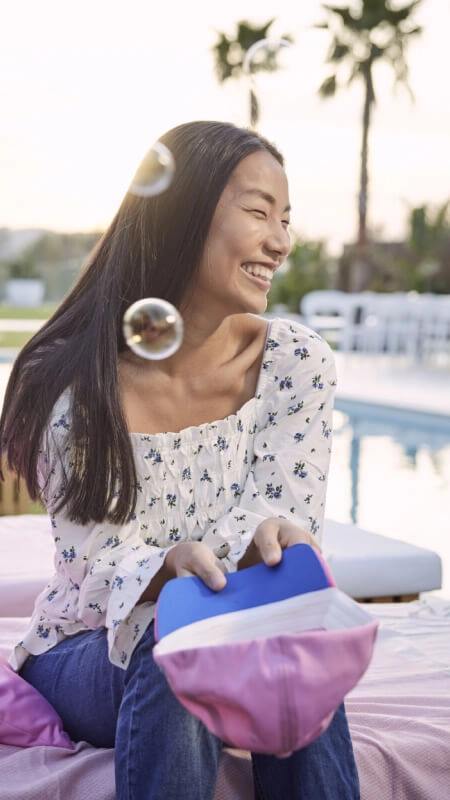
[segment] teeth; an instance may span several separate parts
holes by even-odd
[[[243,264],[242,267],[246,272],[255,276],[260,277],[266,280],[272,280],[273,275],[272,270],[264,266],[255,264]]]

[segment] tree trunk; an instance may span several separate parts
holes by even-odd
[[[367,64],[364,76],[365,92],[362,120],[362,133],[360,163],[360,184],[358,202],[358,232],[356,245],[350,269],[349,284],[350,291],[355,292],[364,291],[370,285],[371,271],[367,255],[367,246],[368,242],[367,227],[368,187],[369,182],[368,169],[368,145],[372,105],[374,97],[370,64]]]
[[[259,103],[257,98],[256,93],[253,87],[251,86],[249,95],[250,111],[250,127],[254,130],[256,130],[259,120]]]
[[[358,244],[363,249],[367,243],[367,220],[368,186],[369,181],[368,172],[368,143],[373,97],[372,78],[370,68],[365,77],[365,94],[362,121],[362,136],[360,162],[360,186],[358,204]]]

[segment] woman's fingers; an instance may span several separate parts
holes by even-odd
[[[281,518],[273,517],[262,521],[256,529],[253,539],[238,565],[239,570],[263,562],[268,566],[274,566],[281,562],[283,549],[297,543],[307,543],[317,547],[313,537],[306,531],[290,521]],[[224,543],[223,548],[213,551],[201,542],[182,542],[171,549],[166,557],[167,565],[173,577],[198,576],[212,591],[220,591],[226,585],[225,568],[219,557],[227,554],[230,548],[228,543]]]
[[[278,538],[279,524],[280,520],[273,518],[268,518],[258,525],[252,540],[237,566],[238,569],[244,569],[262,562],[269,566],[274,566],[280,562],[282,555],[282,548]]]
[[[220,591],[226,584],[226,578],[224,572],[217,566],[210,566],[198,565],[196,568],[192,569],[181,567],[178,573],[177,577],[188,577],[195,576],[199,577],[207,587],[214,591]]]
[[[252,543],[259,553],[260,559],[269,566],[273,566],[280,562],[282,555],[282,550],[295,544],[300,543],[306,543],[320,549],[311,534],[297,525],[287,520],[280,518],[268,518],[258,525]]]
[[[319,546],[313,535],[309,532],[295,524],[287,520],[280,520],[280,525],[278,538],[283,549],[297,543],[306,543],[320,550]]]
[[[279,538],[280,520],[273,518],[268,518],[258,525],[253,541],[260,555],[260,559],[268,566],[273,566],[279,563],[282,557],[282,547]]]
[[[178,551],[174,556],[174,564],[176,577],[197,576],[213,591],[220,591],[226,584],[225,569],[216,558],[211,550],[200,542],[195,543],[182,543],[175,548],[171,552]]]

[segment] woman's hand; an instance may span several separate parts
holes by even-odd
[[[201,542],[181,542],[173,548],[167,553],[165,561],[167,567],[172,573],[171,577],[197,576],[212,590],[217,591],[225,587],[226,581],[224,572],[225,568],[211,549]]]
[[[244,555],[237,564],[238,570],[263,562],[268,566],[274,566],[281,561],[283,550],[297,543],[307,543],[320,551],[320,548],[312,535],[292,522],[281,518],[268,518],[258,525],[252,540]]]
[[[198,576],[212,591],[219,591],[226,585],[225,568],[211,549],[201,542],[180,542],[168,551],[160,569],[154,576],[140,598],[139,602],[156,601],[165,583],[175,577]]]

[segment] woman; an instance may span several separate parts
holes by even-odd
[[[117,799],[213,798],[222,744],[177,702],[152,658],[154,606],[163,585],[174,576],[197,575],[215,592],[226,584],[226,570],[240,569],[264,560],[268,566],[280,562],[283,549],[299,542],[320,543],[330,445],[330,428],[335,379],[331,349],[307,328],[285,320],[268,321],[261,317],[272,277],[289,253],[289,196],[282,156],[272,144],[253,132],[219,122],[193,122],[176,127],[160,139],[175,156],[175,179],[164,193],[149,199],[128,194],[72,291],[42,330],[26,345],[14,364],[1,419],[2,442],[10,467],[25,478],[31,497],[42,497],[51,516],[56,548],[54,579],[37,600],[29,631],[16,649],[12,665],[53,704],[72,738],[115,749]],[[323,735],[288,759],[256,754],[252,755],[257,798],[358,798],[358,780],[343,706]],[[121,331],[124,312],[136,300],[149,296],[165,298],[178,307],[184,320],[185,337],[177,353],[162,361],[144,361],[128,350]]]

